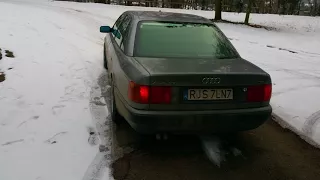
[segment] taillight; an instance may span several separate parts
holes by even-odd
[[[252,86],[248,87],[247,90],[247,101],[252,102],[260,102],[269,101],[271,97],[272,91],[272,85],[270,84],[265,84],[267,85]]]
[[[151,104],[170,104],[171,102],[171,87],[163,86],[153,86],[139,85],[131,81],[130,81],[129,85],[128,94],[129,99],[137,103],[146,104],[150,103]]]
[[[171,100],[171,87],[165,87],[167,86],[162,87],[156,86],[151,86],[150,89],[151,89],[150,98],[150,103],[153,104],[170,104]]]

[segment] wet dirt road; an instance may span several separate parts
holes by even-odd
[[[320,179],[320,150],[311,146],[290,131],[283,129],[276,123],[270,120],[259,128],[255,130],[234,135],[222,136],[218,136],[221,143],[220,153],[225,155],[226,161],[222,162],[220,168],[208,159],[201,142],[198,137],[192,136],[172,136],[166,141],[161,141],[157,140],[153,137],[142,137],[137,135],[128,125],[124,123],[119,126],[116,131],[118,142],[121,147],[135,146],[135,150],[114,162],[113,167],[113,172],[115,179],[138,180],[210,180],[214,179],[233,180],[305,180],[315,180]],[[233,147],[241,151],[241,155],[232,153]]]

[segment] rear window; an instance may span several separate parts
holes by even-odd
[[[222,59],[239,57],[236,51],[223,34],[220,33],[216,27],[210,24],[181,23],[163,22],[159,22],[141,21],[138,26],[135,47],[135,56],[142,57],[176,57],[193,58],[197,57],[208,58],[217,58]]]

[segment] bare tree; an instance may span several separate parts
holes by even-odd
[[[245,21],[244,22],[247,26],[249,23],[249,19],[252,7],[253,1],[254,0],[249,0],[248,6],[246,12]]]
[[[100,3],[106,3],[106,0],[96,0],[93,2]]]
[[[245,9],[248,17],[246,18],[245,22],[249,20],[250,13],[256,12],[259,13],[289,14],[292,14],[296,15],[309,13],[307,15],[317,16],[320,15],[320,8],[319,4],[320,0],[59,0],[62,1],[91,2],[110,4],[112,3],[126,5],[128,6],[137,5],[139,6],[144,5],[147,7],[177,8],[182,9],[197,9],[206,10],[210,9],[214,7],[215,11],[215,20],[222,20],[222,11],[241,12]],[[243,5],[246,3],[247,4],[247,8]]]
[[[312,0],[314,1],[313,5],[314,3],[313,8],[313,16],[316,16],[318,13],[317,9],[318,7],[317,0]]]
[[[201,10],[205,10],[205,0],[201,0]]]
[[[131,6],[132,5],[132,1],[125,1],[125,5],[127,6]]]
[[[221,15],[222,8],[221,10],[222,7],[221,6],[222,3],[220,2],[223,0],[215,0],[215,18],[213,19],[217,20],[221,20],[222,16]]]

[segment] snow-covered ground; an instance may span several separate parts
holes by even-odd
[[[92,115],[91,111],[97,112],[96,105],[91,100],[97,101],[96,97],[100,98],[99,89],[97,83],[98,78],[103,71],[102,60],[102,38],[98,26],[102,24],[81,13],[63,8],[55,8],[48,4],[39,4],[35,1],[31,2],[23,1],[10,1],[0,1],[0,46],[4,58],[0,62],[0,72],[6,73],[6,80],[0,83],[0,179],[7,180],[55,180],[60,179],[71,180],[88,179],[93,176],[100,176],[96,171],[97,166],[101,166],[105,161],[104,153],[99,152],[96,128],[95,116],[104,116],[105,120],[108,111],[103,105],[104,111]],[[5,57],[5,49],[14,52],[15,58]]]
[[[87,4],[67,2],[54,2],[46,0],[0,0],[0,47],[2,51],[3,57],[0,61],[0,72],[4,73],[6,78],[0,85],[0,179],[11,180],[29,179],[46,180],[64,179],[68,180],[102,178],[107,179],[110,170],[103,168],[104,162],[110,160],[108,152],[99,152],[98,144],[109,142],[101,132],[99,140],[96,133],[109,129],[99,129],[107,116],[108,111],[101,97],[101,91],[98,80],[105,76],[102,66],[102,39],[104,35],[99,33],[99,25],[112,25],[118,16],[126,10],[137,10],[146,8],[138,7],[113,6],[98,4]],[[257,29],[244,26],[220,23],[218,25],[231,40],[243,57],[258,65],[270,73],[274,82],[272,104],[276,118],[281,124],[295,131],[310,142],[320,144],[320,67],[320,17],[303,17],[253,14],[250,19],[254,23],[277,28],[273,31],[268,31],[264,29]],[[160,9],[164,11],[187,12],[213,19],[214,12],[165,9]],[[244,14],[232,13],[223,13],[223,19],[241,22],[244,18]],[[13,52],[16,57],[10,58],[5,56],[5,49]],[[147,10],[160,10],[154,7]]]

